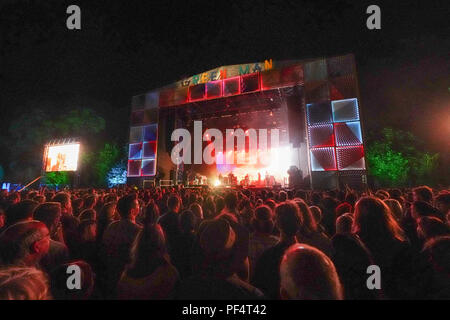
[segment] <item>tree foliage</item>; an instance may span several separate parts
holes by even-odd
[[[111,169],[116,163],[119,159],[120,151],[116,144],[112,144],[106,143],[100,151],[99,151],[95,161],[95,165],[94,166],[97,177],[97,181],[98,185],[103,186],[107,185],[107,177],[108,173]]]
[[[107,177],[108,187],[113,187],[120,184],[124,184],[126,183],[127,173],[126,163],[125,161],[121,161],[117,163],[108,171]]]
[[[47,172],[45,176],[46,184],[49,184],[55,186],[60,186],[69,185],[70,181],[68,172]]]
[[[437,163],[439,154],[431,154],[425,151],[423,145],[412,133],[390,128],[384,128],[381,133],[381,137],[370,137],[367,146],[366,157],[368,161],[369,174],[376,178],[383,185],[397,186],[410,185],[421,183],[431,183],[431,178],[437,167]]]
[[[25,183],[30,180],[39,175],[42,165],[42,157],[44,149],[44,145],[52,139],[77,137],[88,141],[93,140],[91,137],[97,135],[105,129],[105,122],[104,118],[98,115],[91,108],[72,108],[56,112],[44,111],[35,105],[38,103],[31,103],[29,112],[22,114],[12,121],[8,129],[10,138],[6,139],[1,139],[4,144],[2,147],[8,150],[9,165],[8,169],[9,173],[9,179]]]

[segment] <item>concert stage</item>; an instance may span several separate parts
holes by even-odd
[[[133,97],[132,104],[128,168],[128,183],[143,186],[151,181],[158,185],[162,179],[169,184],[224,186],[291,187],[322,189],[334,189],[348,185],[359,189],[366,184],[366,173],[357,79],[354,56],[348,55],[339,57],[312,59],[297,61],[274,61],[221,67],[205,72],[153,91]],[[187,132],[192,139],[188,143],[193,151],[187,156],[184,150],[178,154],[173,149],[177,144],[187,141],[172,136],[174,130]],[[258,161],[264,142],[261,134],[267,132],[267,154],[270,162]],[[241,152],[246,162],[229,162],[228,153],[232,153],[230,159],[235,160]],[[215,162],[207,164],[205,154],[210,150]],[[232,150],[226,148],[228,138],[233,143]],[[239,132],[243,134],[243,144],[239,145]],[[253,134],[257,134],[257,143],[252,144]],[[255,163],[248,160],[253,156],[258,159]],[[214,138],[208,136],[210,132],[215,132]],[[198,158],[199,151],[205,159]],[[179,163],[174,162],[175,153]]]

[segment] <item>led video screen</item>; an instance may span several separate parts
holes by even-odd
[[[74,144],[57,145],[51,146],[47,146],[45,164],[46,162],[45,169],[46,172],[61,171],[77,171],[78,159],[80,146],[79,142]]]

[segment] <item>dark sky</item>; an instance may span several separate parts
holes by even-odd
[[[107,120],[107,130],[110,138],[122,137],[126,141],[131,96],[222,65],[262,61],[269,58],[276,60],[297,59],[355,53],[358,70],[365,129],[371,130],[390,125],[410,130],[430,145],[432,150],[449,149],[450,124],[450,28],[449,18],[450,6],[448,1],[252,1],[129,1],[96,0],[80,1],[45,0],[38,1],[0,0],[0,117],[2,121],[0,136],[7,140],[9,122],[37,104],[54,112],[69,99],[86,102]],[[66,7],[71,4],[80,5],[82,13],[82,30],[72,31],[66,29]],[[366,26],[366,7],[371,4],[379,4],[382,12],[382,30],[368,30]]]

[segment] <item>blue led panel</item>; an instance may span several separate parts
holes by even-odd
[[[144,141],[153,141],[157,140],[157,124],[150,124],[152,125],[145,126],[144,129]]]
[[[348,99],[332,101],[332,105],[333,119],[334,122],[342,122],[355,121],[359,120],[358,102],[356,98],[351,98],[353,99]]]
[[[142,163],[142,170],[141,172],[142,176],[154,176],[156,171],[156,161],[154,160],[143,160]]]
[[[130,144],[129,147],[129,154],[128,158],[131,159],[141,159],[142,157],[142,143],[136,143],[134,144]]]
[[[363,143],[362,138],[360,122],[356,121],[354,122],[340,122],[334,124],[336,141],[336,146],[342,146],[359,145]]]

